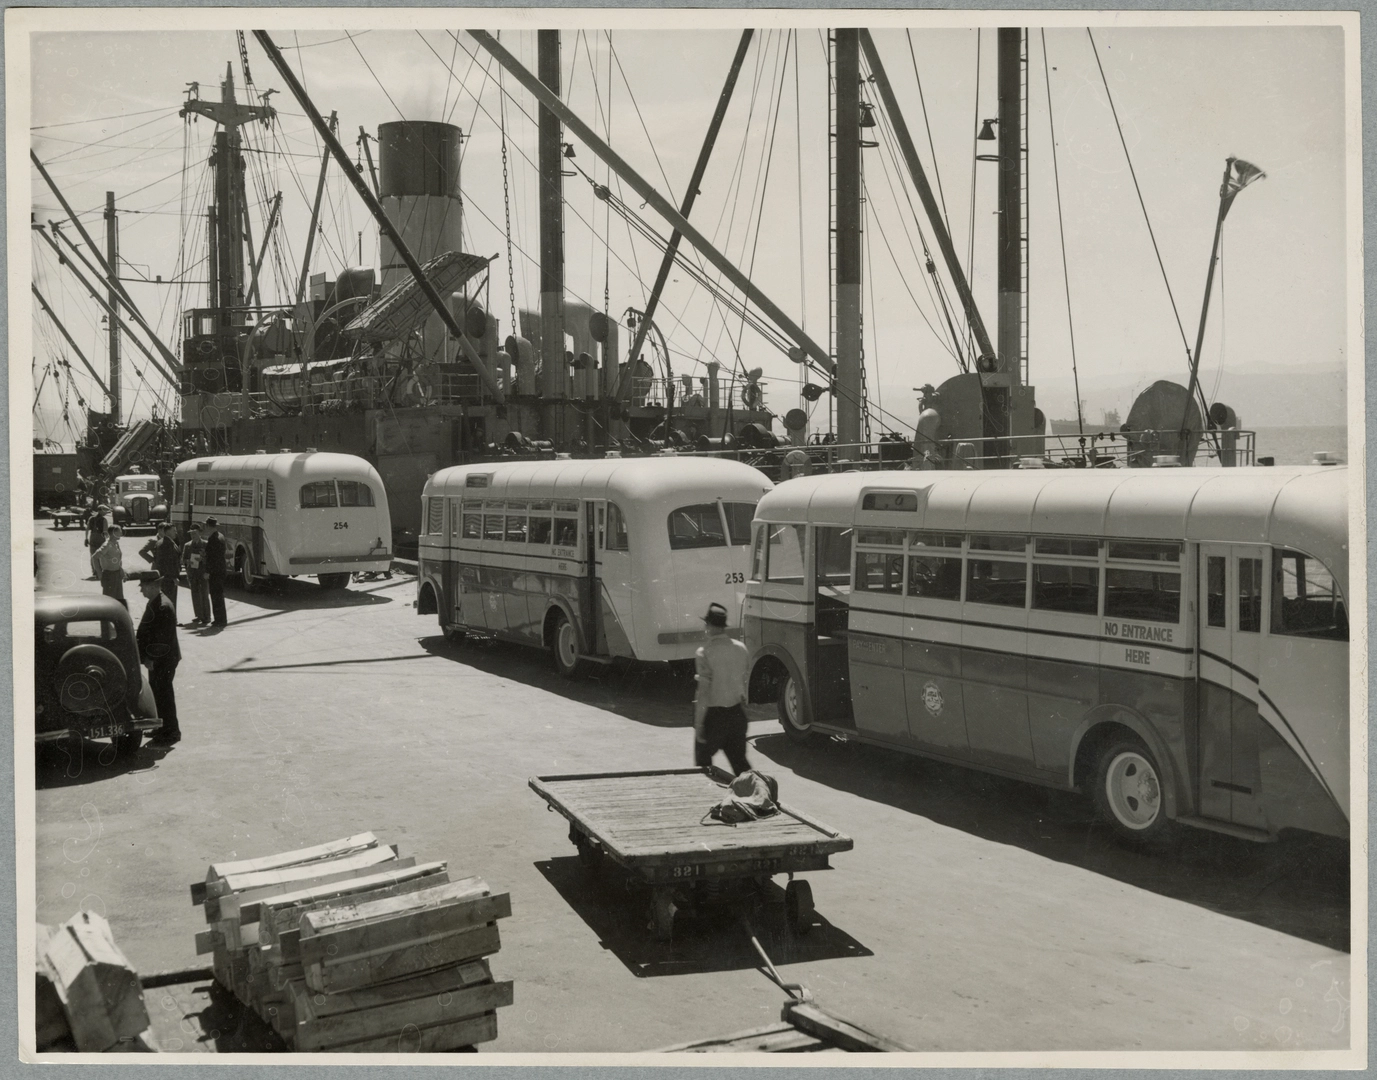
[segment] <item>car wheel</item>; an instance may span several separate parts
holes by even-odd
[[[1119,838],[1132,844],[1145,846],[1162,844],[1172,834],[1172,823],[1166,813],[1163,775],[1153,755],[1138,738],[1127,736],[1111,740],[1100,753],[1096,768],[1093,795],[1097,810]]]
[[[551,637],[551,652],[554,665],[561,676],[572,680],[584,671],[584,663],[578,658],[578,639],[576,629],[561,611],[556,615]]]
[[[787,736],[797,741],[808,741],[811,737],[811,723],[806,717],[805,707],[802,689],[796,676],[790,672],[780,686],[778,706],[779,718]]]

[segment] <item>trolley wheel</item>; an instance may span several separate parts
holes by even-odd
[[[653,891],[651,906],[651,929],[656,941],[669,941],[672,936],[673,918],[677,909],[673,899],[673,891],[668,888],[658,888]]]
[[[781,724],[787,736],[794,740],[802,742],[811,740],[811,721],[807,718],[802,687],[794,674],[790,673],[785,678],[779,689],[778,710]]]
[[[137,752],[142,742],[143,734],[140,730],[133,730],[123,735],[115,737],[112,741],[116,761],[126,761],[132,758]]]
[[[1122,841],[1141,846],[1160,846],[1170,839],[1174,831],[1165,809],[1163,773],[1151,752],[1137,737],[1126,735],[1109,741],[1100,753],[1096,766],[1093,795],[1097,811]]]
[[[811,887],[806,880],[791,880],[787,885],[785,891],[785,911],[788,928],[794,936],[805,936],[811,928],[814,909]]]
[[[578,639],[576,630],[563,613],[559,611],[556,615],[551,637],[551,652],[554,665],[561,676],[567,679],[573,679],[582,674],[586,666],[578,656]]]
[[[601,848],[594,844],[587,836],[571,826],[570,831],[570,840],[575,845],[580,863],[589,873],[594,873],[601,869],[605,856]]]

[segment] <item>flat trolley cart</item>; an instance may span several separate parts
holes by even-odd
[[[731,776],[715,767],[534,777],[529,786],[569,823],[569,836],[590,871],[611,863],[651,889],[651,926],[657,939],[668,940],[675,911],[758,898],[775,874],[790,875],[785,891],[785,912],[790,930],[802,934],[809,928],[813,902],[809,885],[792,877],[799,872],[830,869],[829,856],[853,848],[853,839],[782,803],[775,815],[730,826],[708,820],[709,810],[726,796]]]

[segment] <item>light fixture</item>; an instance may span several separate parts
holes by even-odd
[[[877,125],[874,115],[874,108],[871,103],[862,101],[860,104],[861,113],[859,123],[860,128],[873,128]]]
[[[573,159],[575,156],[575,150],[571,142],[564,144],[563,156],[569,159]]]
[[[992,127],[998,122],[996,119],[991,118],[983,120],[981,130],[977,137],[978,141],[995,141],[997,137]]]

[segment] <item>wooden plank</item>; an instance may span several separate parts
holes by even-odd
[[[870,1032],[851,1022],[835,1015],[811,1002],[790,1001],[783,1006],[781,1018],[798,1028],[834,1046],[853,1052],[909,1052],[908,1047]]]
[[[217,928],[205,931],[199,932],[194,937],[197,956],[212,953],[217,945],[224,946],[224,936]]]
[[[310,989],[323,993],[336,993],[444,967],[496,953],[500,948],[500,938],[496,922],[486,925],[417,941],[398,943],[381,952],[346,956],[327,956],[323,962],[304,965],[306,984]]]
[[[781,1022],[717,1038],[703,1040],[666,1047],[656,1052],[665,1053],[727,1053],[760,1052],[774,1053],[815,1051],[825,1048],[825,1044],[815,1037],[799,1030],[787,1023]]]
[[[450,882],[405,894],[377,900],[343,902],[319,909],[302,920],[301,927],[303,937],[339,929],[346,925],[390,918],[422,908],[450,905],[466,902],[489,894],[489,887],[483,879],[476,877],[467,877],[454,882]]]
[[[323,875],[376,865],[397,860],[397,852],[392,847],[376,847],[338,858],[318,860],[303,864],[268,870],[235,874],[220,878],[208,885],[208,896],[219,896],[282,883],[311,881]]]
[[[384,896],[419,890],[446,882],[448,878],[445,862],[431,862],[396,871],[388,864],[388,870],[366,876],[312,887],[262,900],[259,920],[264,932],[262,936],[267,944],[277,940],[284,931],[296,929],[303,913],[352,895]]]
[[[493,1012],[481,1016],[418,1030],[408,1030],[404,1032],[352,1043],[338,1044],[321,1048],[343,1053],[433,1053],[450,1051],[494,1040],[497,1036],[497,1014]]]
[[[296,1009],[296,1048],[306,1051],[398,1035],[409,1029],[425,1030],[480,1016],[513,1003],[513,983],[503,982],[485,984],[444,994],[427,996],[314,1019],[303,1019],[303,1001],[301,996],[293,1002]]]
[[[71,1038],[71,1032],[55,982],[55,974],[44,957],[53,932],[52,928],[40,923],[36,925],[35,1006],[35,1049],[40,1052],[46,1051],[59,1041]]]
[[[85,1052],[102,1052],[122,1040],[136,1037],[148,1028],[149,1021],[138,976],[114,942],[108,923],[99,914],[82,912],[56,930],[49,938],[44,956],[78,1050]]]
[[[356,866],[341,870],[335,870],[304,880],[280,883],[234,893],[217,899],[209,900],[206,905],[208,912],[212,905],[217,905],[223,920],[237,920],[242,923],[252,923],[259,920],[263,901],[307,888],[365,877],[376,876],[375,865],[371,864],[367,866]],[[413,868],[417,864],[414,856],[385,862],[389,871]],[[322,869],[331,864],[321,864]]]
[[[429,995],[437,996],[492,982],[491,970],[486,960],[473,960],[449,967],[381,984],[333,994],[312,993],[302,984],[296,1011],[299,1019],[312,1020],[414,999]]]
[[[207,898],[207,882],[195,882],[190,885],[190,893],[193,906],[199,906],[204,903]]]
[[[239,874],[267,871],[353,853],[377,846],[379,842],[373,833],[366,832],[302,849],[277,853],[246,860],[220,862],[211,865],[208,872],[207,881]]]
[[[348,926],[326,933],[307,936],[304,921],[300,943],[301,962],[307,966],[325,962],[335,956],[377,955],[418,942],[434,940],[472,928],[489,924],[511,915],[510,896],[505,893],[492,896],[474,898],[462,904],[430,907],[400,914],[392,918]]]

